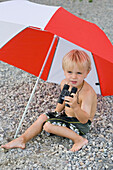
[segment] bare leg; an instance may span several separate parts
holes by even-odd
[[[3,148],[9,149],[14,148],[19,148],[23,149],[25,148],[25,144],[31,139],[40,133],[42,130],[43,123],[48,119],[46,115],[42,114],[43,115],[40,115],[38,119],[26,130],[24,134],[23,134],[18,138],[17,138],[6,144],[1,146]]]
[[[56,135],[64,137],[71,139],[74,143],[73,147],[69,150],[72,151],[74,152],[77,151],[82,148],[82,147],[88,143],[88,140],[77,134],[73,131],[70,129],[66,127],[59,126],[51,124],[52,123],[47,122],[44,126],[44,130],[50,133],[56,134]]]

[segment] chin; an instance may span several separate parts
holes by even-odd
[[[77,83],[71,83],[69,84],[73,87],[77,87]]]

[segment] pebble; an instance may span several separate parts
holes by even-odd
[[[81,150],[75,153],[69,151],[73,144],[71,140],[60,137],[48,135],[43,132],[37,137],[36,137],[28,142],[25,150],[17,149],[5,150],[0,147],[0,170],[14,170],[19,169],[28,170],[26,169],[35,170],[44,170],[48,169],[53,170],[59,169],[57,170],[79,170],[83,169],[86,170],[99,169],[106,170],[104,169],[111,170],[112,168],[112,163],[113,159],[112,154],[112,124],[113,116],[112,118],[113,106],[113,96],[103,97],[100,95],[98,95],[98,103],[95,117],[93,122],[91,126],[91,132],[86,135],[86,136],[89,141],[88,145],[83,147]],[[9,139],[14,137],[15,131],[18,125],[23,113],[29,97],[35,83],[36,77],[21,70],[7,64],[0,62],[0,145],[6,143]],[[103,29],[113,44],[113,24],[112,20],[113,12],[112,8],[113,4],[113,0],[106,1],[108,0],[95,0],[91,3],[86,0],[79,1],[79,0],[37,0],[30,0],[33,2],[51,5],[63,6],[67,10],[71,12],[81,18],[91,22],[95,23]],[[41,113],[43,113],[54,110],[60,91],[60,86],[56,84],[52,83],[48,83],[40,80],[32,101],[30,105],[21,127],[18,135],[22,134],[37,118]]]

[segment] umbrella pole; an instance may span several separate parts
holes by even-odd
[[[27,113],[28,108],[31,101],[34,93],[38,84],[39,80],[39,77],[38,77],[34,87],[31,94],[25,109],[21,119],[18,127],[14,136],[15,139],[17,135],[22,123],[26,113]]]
[[[47,61],[50,53],[54,44],[55,40],[57,37],[55,34],[54,37],[48,52],[42,67],[38,78],[37,79],[37,80],[31,94],[29,100],[27,104],[24,112],[21,119],[15,134],[14,137],[15,139],[17,135],[22,123],[26,113],[27,113],[28,108],[31,101],[34,93],[38,84],[38,83],[43,71]]]

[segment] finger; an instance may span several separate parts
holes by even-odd
[[[64,100],[66,100],[71,101],[72,99],[73,98],[69,96],[65,96]]]
[[[67,101],[69,100],[68,96],[65,96],[64,100]]]
[[[66,101],[65,104],[65,106],[70,107],[71,106],[70,102]]]
[[[75,93],[71,93],[71,96],[76,97],[76,94]]]

